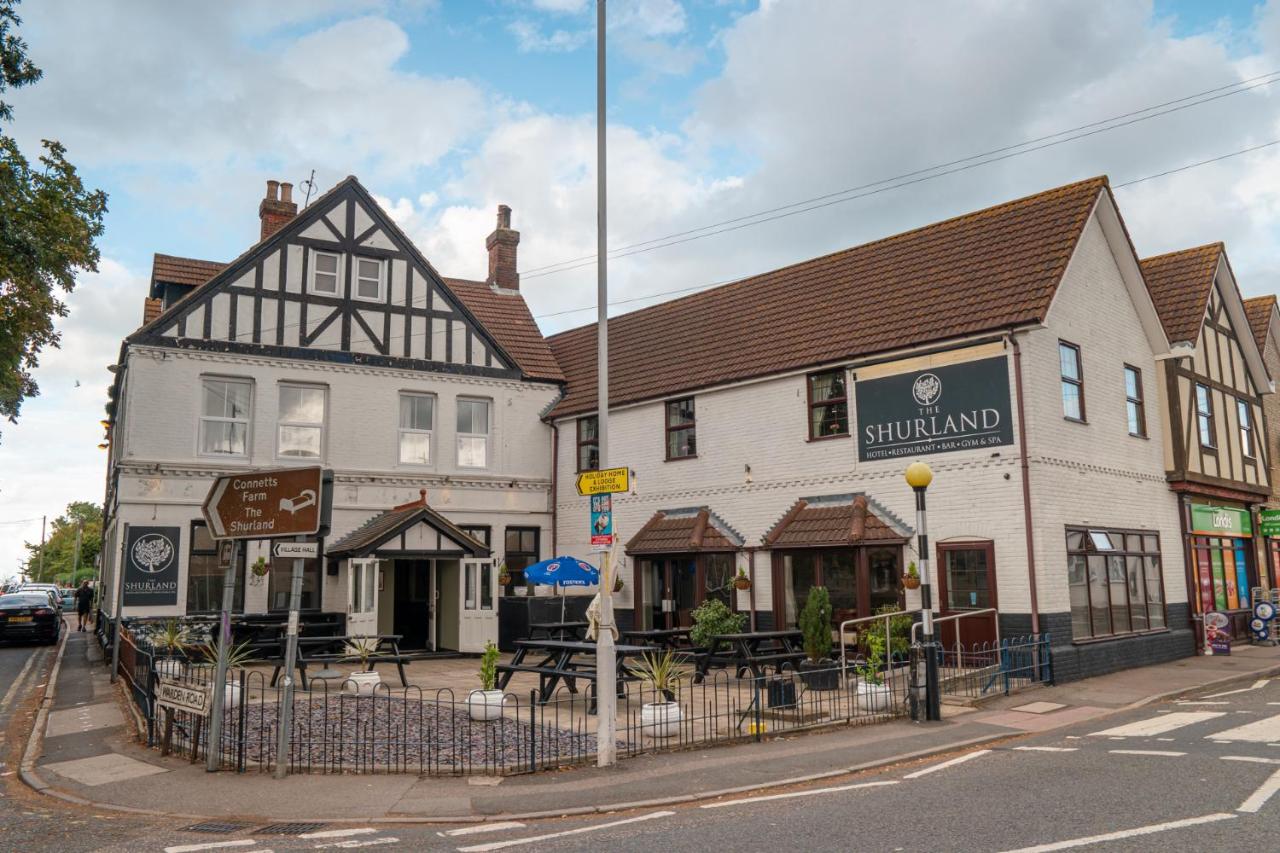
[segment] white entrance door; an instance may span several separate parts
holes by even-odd
[[[361,636],[373,636],[378,633],[377,580],[379,561],[372,559],[350,559],[348,567],[348,607],[347,634],[354,637]]]
[[[461,615],[459,637],[459,652],[482,652],[487,641],[497,642],[498,631],[496,586],[496,568],[492,559],[465,559],[461,561],[462,571],[462,582],[460,586],[460,607]]]

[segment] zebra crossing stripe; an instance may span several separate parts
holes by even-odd
[[[1224,716],[1226,712],[1197,711],[1195,712],[1176,712],[1158,716],[1093,733],[1092,736],[1124,737],[1139,737],[1159,735],[1187,726]]]
[[[1217,741],[1244,741],[1262,743],[1272,742],[1280,738],[1280,714],[1268,718],[1206,736]]]

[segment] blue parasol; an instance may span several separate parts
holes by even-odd
[[[524,569],[524,577],[529,582],[542,585],[553,585],[559,587],[578,586],[582,587],[599,585],[600,573],[597,568],[572,556],[558,556],[529,566]],[[561,621],[564,622],[565,600],[561,594]]]

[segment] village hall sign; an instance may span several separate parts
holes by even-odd
[[[1001,356],[954,364],[935,366],[923,370],[857,381],[855,390],[859,461],[869,461],[1008,445],[1013,442],[1007,359]]]

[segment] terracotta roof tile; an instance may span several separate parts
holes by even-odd
[[[870,501],[864,494],[821,498],[803,498],[797,501],[783,517],[764,537],[765,546],[773,548],[830,546],[846,546],[883,541],[902,541],[910,537],[910,531],[886,510]]]
[[[743,543],[741,537],[706,507],[683,510],[669,510],[656,512],[626,545],[626,551],[635,554],[668,553],[681,553],[737,550]]]
[[[1099,192],[1109,191],[1106,177],[1097,177],[636,311],[610,320],[610,395],[613,403],[628,403],[762,375],[974,333],[997,330],[1043,319]],[[594,323],[549,338],[551,350],[568,380],[567,395],[551,414],[558,416],[588,412],[596,407],[596,335]]]
[[[226,268],[227,264],[218,262],[172,256],[156,253],[153,258],[153,270],[151,280],[153,286],[158,282],[195,286],[201,285]]]
[[[1277,303],[1277,297],[1273,295],[1268,295],[1245,300],[1244,304],[1250,326],[1259,350],[1264,352],[1270,322]]]
[[[372,552],[389,538],[423,521],[445,534],[458,543],[469,547],[472,552],[486,557],[489,551],[483,544],[471,537],[438,512],[423,503],[413,503],[380,513],[372,517],[360,527],[325,548],[326,557],[365,556]]]
[[[564,375],[536,323],[522,295],[517,292],[497,290],[482,282],[445,277],[444,282],[458,297],[517,363],[520,369],[530,378],[563,381]]]
[[[1163,326],[1171,344],[1181,342],[1196,342],[1199,338],[1203,318],[1219,259],[1223,251],[1221,242],[1148,258],[1141,261],[1142,271]]]

